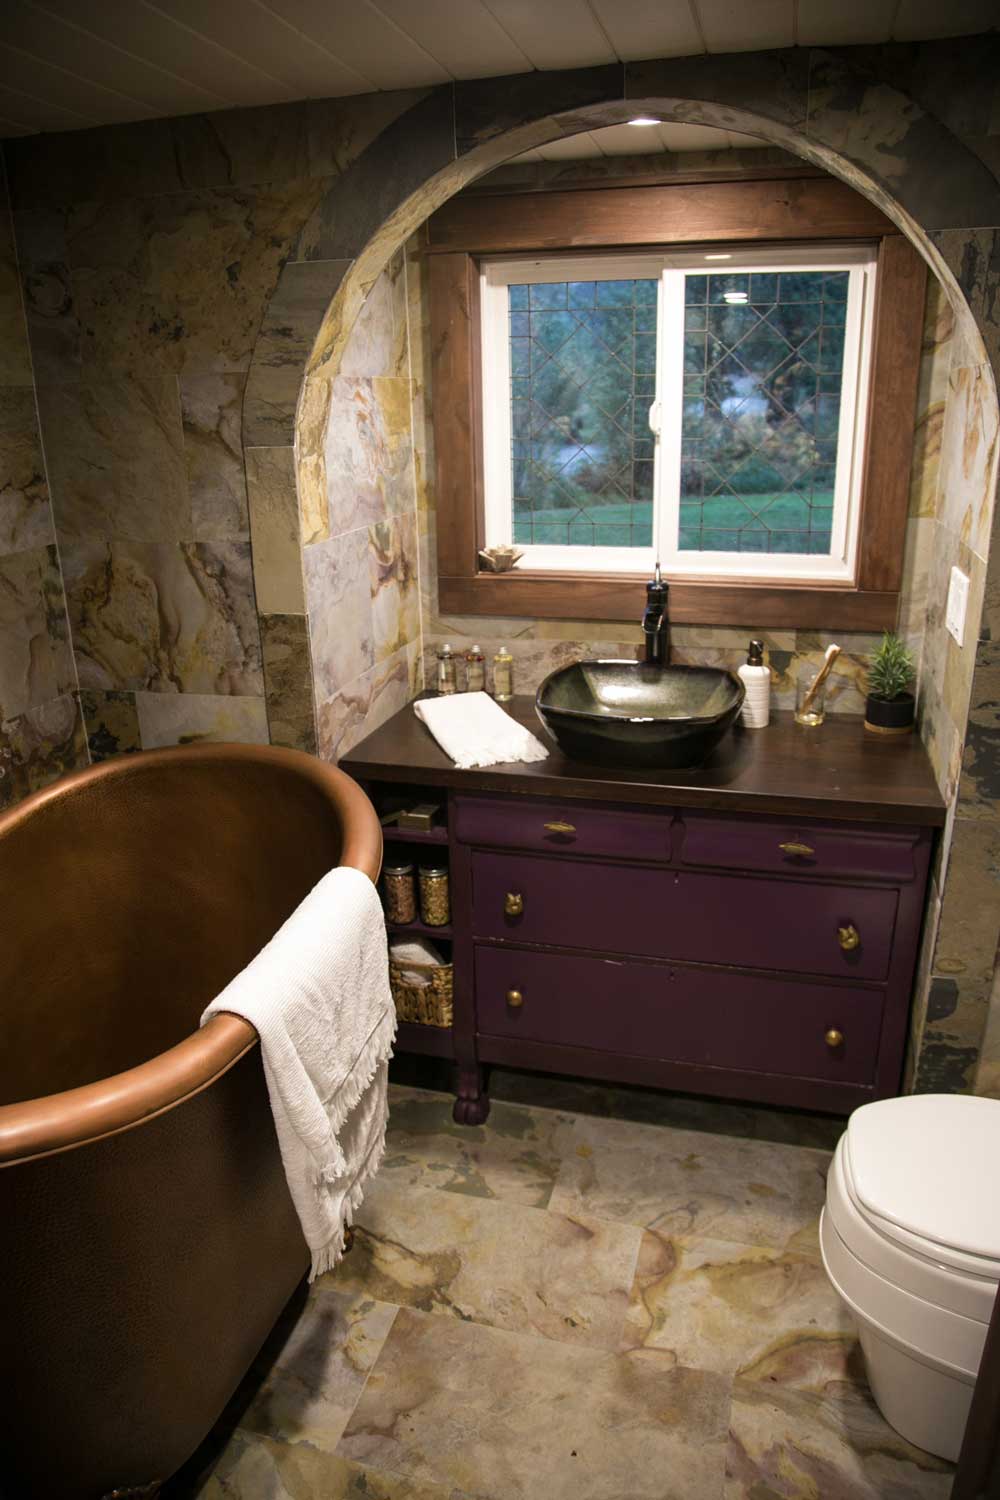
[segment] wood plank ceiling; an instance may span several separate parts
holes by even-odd
[[[797,45],[836,45],[924,39],[982,32],[998,26],[998,0],[360,0],[358,0],[0,0],[0,137],[308,98],[338,96],[546,69],[571,68],[658,56],[689,55]],[[637,131],[600,132],[597,146],[581,144],[578,154],[697,149],[704,143],[675,134],[686,127],[665,126],[637,149]]]

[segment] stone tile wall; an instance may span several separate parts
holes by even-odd
[[[37,413],[32,368],[5,180],[0,163],[0,810],[63,773],[87,763],[65,597]]]

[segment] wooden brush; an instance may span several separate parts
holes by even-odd
[[[803,716],[809,712],[814,701],[828,677],[837,658],[841,653],[841,648],[835,644],[831,644],[827,649],[825,659],[798,712]]]

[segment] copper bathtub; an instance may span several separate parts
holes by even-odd
[[[92,1500],[111,1494],[149,1494],[187,1458],[212,1426],[307,1268],[308,1258],[280,1164],[255,1032],[237,1017],[222,1016],[198,1031],[201,1009],[265,943],[318,879],[335,864],[349,864],[376,878],[382,852],[379,823],[363,792],[342,773],[294,750],[209,744],[133,756],[74,774],[0,817],[0,1357],[5,1388],[0,1410],[0,1475],[13,1496]]]

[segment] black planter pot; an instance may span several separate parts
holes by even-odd
[[[915,699],[913,694],[906,692],[891,700],[879,698],[869,695],[866,700],[866,709],[864,727],[867,732],[885,736],[903,735],[912,732],[915,720]]]

